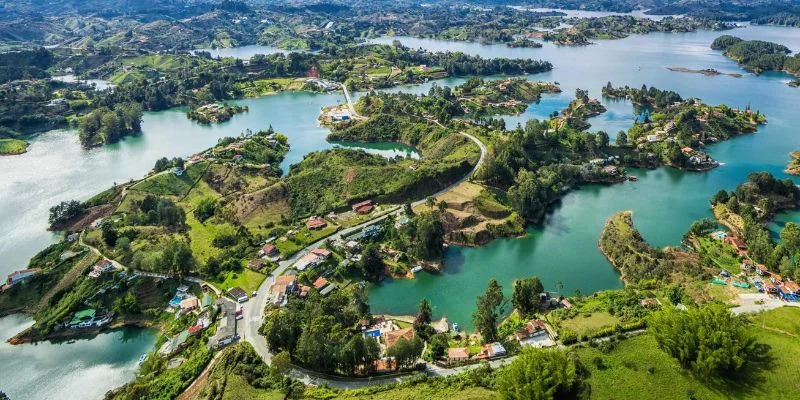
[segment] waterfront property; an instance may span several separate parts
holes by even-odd
[[[15,271],[8,275],[4,288],[12,286],[25,280],[41,272],[41,270],[37,268],[27,269]]]
[[[67,327],[77,329],[94,328],[101,327],[109,323],[113,318],[114,313],[112,312],[98,314],[96,310],[92,308],[74,312],[72,319],[64,325]]]
[[[516,332],[515,335],[521,346],[531,346],[540,348],[545,347],[551,347],[556,345],[544,321],[533,319],[527,322],[524,327]]]
[[[110,260],[102,259],[96,263],[88,274],[89,277],[94,278],[98,278],[103,274],[114,269],[114,264]]]

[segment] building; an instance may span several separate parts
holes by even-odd
[[[213,348],[217,349],[225,346],[233,342],[238,339],[236,318],[236,305],[224,299],[218,299],[217,304],[220,308],[222,315],[219,325],[216,332],[209,342],[209,345]]]
[[[515,337],[519,342],[521,346],[531,346],[539,348],[546,347],[551,347],[555,345],[544,322],[536,319],[532,319],[527,322],[524,327],[515,333]]]
[[[182,312],[189,312],[193,310],[198,309],[200,305],[199,299],[195,296],[190,296],[180,302],[180,308]]]
[[[313,267],[317,266],[321,264],[330,257],[331,253],[329,250],[324,249],[320,248],[317,248],[312,250],[307,254],[302,257],[295,263],[294,268],[300,271],[307,269],[309,267]]]
[[[448,363],[452,364],[453,363],[463,362],[469,360],[469,352],[468,348],[462,347],[457,348],[448,348]]]
[[[384,332],[383,335],[386,346],[387,349],[393,347],[400,338],[404,338],[407,340],[412,340],[414,336],[414,332],[412,328],[405,328],[397,330]]]
[[[318,291],[321,290],[329,285],[329,283],[327,279],[323,277],[318,277],[313,283],[314,288],[318,290]]]
[[[603,172],[613,176],[618,174],[618,169],[617,167],[612,165],[608,165],[608,166],[603,167]]]
[[[656,309],[661,307],[661,304],[659,300],[655,298],[645,298],[640,301],[641,306],[645,308],[652,309]]]
[[[270,257],[274,256],[278,254],[278,251],[275,245],[271,244],[267,244],[263,245],[259,252],[260,256]]]
[[[319,230],[324,228],[327,227],[327,223],[323,218],[316,216],[311,216],[306,222],[306,227],[310,230]]]
[[[41,270],[37,268],[35,269],[27,269],[15,271],[8,275],[6,285],[11,286],[20,282],[35,275],[41,271]]]
[[[482,346],[481,351],[478,355],[475,356],[476,359],[488,359],[505,356],[507,353],[505,348],[499,342],[495,342]]]
[[[366,214],[372,212],[374,209],[374,204],[372,200],[366,200],[352,205],[352,211],[361,214]]]
[[[102,259],[95,264],[92,269],[88,274],[89,277],[94,278],[98,278],[104,273],[114,269],[114,266],[112,262],[106,259]]]
[[[728,236],[725,238],[725,242],[729,244],[736,249],[742,251],[747,250],[747,244],[741,239],[735,236]]]
[[[228,294],[235,300],[240,303],[241,303],[245,302],[249,300],[249,296],[247,294],[242,288],[238,287],[234,287],[228,290]]]
[[[74,313],[73,318],[66,325],[71,328],[81,329],[84,328],[93,328],[100,327],[110,322],[113,317],[113,311],[105,314],[97,314],[96,310],[92,308],[83,310]]]
[[[289,294],[294,293],[298,291],[297,280],[297,275],[283,275],[277,277],[273,285],[270,290],[271,302],[277,306],[282,306],[286,304]]]
[[[321,248],[317,248],[312,250],[311,249],[310,253],[322,258],[323,260],[328,258],[329,256],[330,258],[331,253],[329,250]]]

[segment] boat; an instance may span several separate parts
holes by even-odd
[[[137,364],[140,365],[145,361],[148,355],[146,354],[148,353],[144,353],[142,354],[141,354],[138,360]]]
[[[459,332],[459,327],[458,323],[453,323],[452,328],[454,333],[455,332]]]
[[[638,177],[634,175],[629,175],[628,178],[629,181],[634,181],[634,182],[638,180]]]
[[[414,266],[411,270],[412,273],[417,273],[421,271],[422,271],[423,267],[420,265]]]

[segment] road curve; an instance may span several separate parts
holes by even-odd
[[[402,212],[402,207],[398,208],[382,216],[377,217],[355,226],[341,230],[302,249],[286,260],[279,262],[279,266],[271,273],[259,287],[256,296],[243,304],[243,314],[244,318],[239,321],[239,333],[242,339],[252,344],[255,350],[268,365],[271,361],[272,355],[269,351],[265,337],[258,333],[259,329],[263,322],[263,312],[267,305],[269,290],[277,277],[285,273],[299,258],[323,244],[328,240],[335,240],[365,227],[383,220],[389,215],[396,215]],[[396,382],[401,381],[402,377],[392,377],[361,379],[333,379],[305,370],[295,368],[288,375],[304,383],[316,385],[325,384],[331,387],[346,389]],[[436,193],[432,196],[440,196],[469,179],[485,162],[488,152],[487,147],[477,138],[465,132],[459,132],[464,136],[474,142],[480,148],[480,156],[478,161],[470,172],[462,178]],[[440,369],[429,369],[428,373],[434,375],[441,375],[445,373]],[[425,203],[427,199],[421,199],[412,203],[412,207]],[[345,87],[345,92],[349,103],[349,95]],[[457,370],[450,370],[451,374]]]

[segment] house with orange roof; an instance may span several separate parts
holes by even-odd
[[[312,216],[306,221],[306,225],[307,229],[312,230],[319,230],[324,228],[327,227],[327,223],[323,218],[316,216]]]
[[[413,339],[414,335],[414,332],[412,328],[406,328],[392,331],[388,331],[383,334],[384,339],[387,349],[393,347],[400,338],[404,338],[409,341]]]
[[[468,348],[464,347],[460,347],[456,348],[448,348],[448,363],[450,364],[459,362],[463,362],[469,360],[469,352]]]

